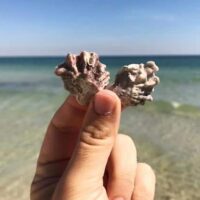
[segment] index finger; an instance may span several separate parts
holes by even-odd
[[[52,193],[54,189],[56,184],[66,167],[71,157],[73,151],[75,147],[76,141],[78,138],[80,128],[87,108],[79,105],[76,101],[74,97],[70,96],[67,99],[55,114],[50,123],[45,136],[41,149],[34,178],[32,182],[31,189],[31,196],[35,196],[43,199],[49,197]]]
[[[73,96],[69,96],[65,101],[63,104],[57,111],[53,117],[49,125],[42,145],[38,161],[38,163],[43,164],[47,164],[45,163],[60,161],[65,160],[70,158],[76,143],[76,141],[78,137],[80,128],[82,124],[83,119],[86,112],[87,107],[79,105]]]

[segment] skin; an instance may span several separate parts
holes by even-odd
[[[153,171],[150,166],[144,163],[137,163],[137,158],[135,145],[130,137],[118,133],[120,121],[121,107],[121,103],[118,97],[113,92],[106,90],[97,93],[88,107],[80,106],[72,96],[69,96],[55,114],[48,127],[41,149],[37,164],[36,172],[31,187],[31,200],[109,200],[153,200],[155,188],[155,176]]]

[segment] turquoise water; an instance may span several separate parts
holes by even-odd
[[[154,95],[155,101],[144,106],[131,107],[122,112],[122,117],[120,131],[132,137],[137,147],[138,153],[138,160],[149,163],[156,172],[157,182],[157,186],[156,199],[163,200],[200,200],[200,194],[199,190],[200,186],[200,136],[199,132],[200,128],[199,122],[200,118],[200,56],[130,56],[116,57],[107,56],[101,57],[101,61],[106,64],[108,69],[111,73],[112,79],[120,67],[125,64],[145,62],[149,60],[154,60],[160,68],[159,75],[161,82],[156,88]],[[10,58],[0,58],[0,111],[1,115],[0,126],[0,200],[8,200],[17,199],[24,200],[29,199],[29,190],[32,179],[39,150],[48,124],[52,116],[63,101],[67,95],[60,78],[55,76],[53,72],[55,66],[63,61],[65,57],[24,57]]]
[[[145,62],[149,60],[153,60],[157,63],[160,68],[159,76],[161,80],[161,84],[157,88],[154,96],[156,100],[163,100],[171,102],[176,102],[193,105],[200,106],[200,60],[200,56],[106,56],[102,56],[101,61],[106,64],[108,69],[111,72],[112,80],[114,75],[121,66],[132,63],[138,63]],[[60,63],[65,59],[62,57],[14,57],[10,58],[6,57],[4,58],[0,58],[0,90],[39,90],[43,89],[52,92],[60,89],[61,84],[59,79],[53,74],[54,67],[59,63]]]

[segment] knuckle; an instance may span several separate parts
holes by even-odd
[[[127,135],[123,134],[119,134],[118,136],[121,141],[121,142],[125,143],[129,145],[133,145],[134,143],[131,137]]]
[[[152,180],[154,180],[155,182],[156,178],[155,173],[151,166],[146,163],[138,163],[138,167],[141,169],[143,170],[141,171],[145,171],[146,175],[147,173],[148,175],[151,179]]]
[[[134,145],[135,146],[133,141],[131,137],[127,135],[123,135],[125,142],[131,146],[132,145]]]
[[[133,140],[130,136],[122,134],[118,134],[118,138],[120,141],[121,145],[130,149],[131,149],[132,155],[133,153],[136,157],[137,153],[137,152],[134,141]]]
[[[87,135],[93,138],[99,139],[103,139],[109,136],[109,133],[110,131],[108,127],[102,124],[98,123],[93,123],[95,124],[89,125],[83,128],[82,133],[83,131],[83,135]]]
[[[114,137],[112,137],[112,133],[111,127],[110,129],[108,125],[107,127],[105,123],[95,123],[95,122],[91,125],[85,126],[82,130],[82,132],[80,138],[83,143],[89,145],[107,146],[107,145],[109,146],[113,144],[114,142]]]

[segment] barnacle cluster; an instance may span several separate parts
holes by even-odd
[[[151,95],[153,91],[155,86],[159,83],[159,78],[155,74],[159,69],[155,62],[150,61],[145,64],[132,64],[125,66],[117,73],[114,84],[109,85],[110,73],[106,70],[106,66],[99,61],[99,57],[96,53],[83,51],[80,55],[68,54],[66,57],[65,62],[57,66],[55,70],[56,75],[61,76],[65,87],[71,94],[75,96],[78,102],[83,105],[88,104],[93,96],[99,91],[106,88],[111,90],[117,94],[121,100],[122,106],[125,107],[131,105],[135,106],[139,104],[143,104],[147,101],[152,101],[153,99]]]
[[[73,95],[75,95],[78,102],[83,105],[88,104],[90,100],[94,94],[103,89],[108,85],[110,77],[110,75],[108,71],[106,71],[106,65],[102,64],[99,60],[99,58],[97,54],[92,52],[91,53],[84,51],[77,55],[79,56],[72,54],[68,54],[66,57],[65,62],[57,66],[55,70],[56,75],[61,76],[64,83],[65,89],[66,89]]]
[[[147,101],[151,101],[154,99],[151,95],[152,91],[153,91],[155,86],[159,83],[159,79],[155,74],[159,69],[157,65],[152,61],[150,61],[145,64],[132,64],[125,66],[120,70],[116,76],[116,78],[114,84],[109,88],[113,91],[120,97],[122,104],[123,108],[124,107],[131,105],[135,106],[139,104],[144,104],[146,100]]]

